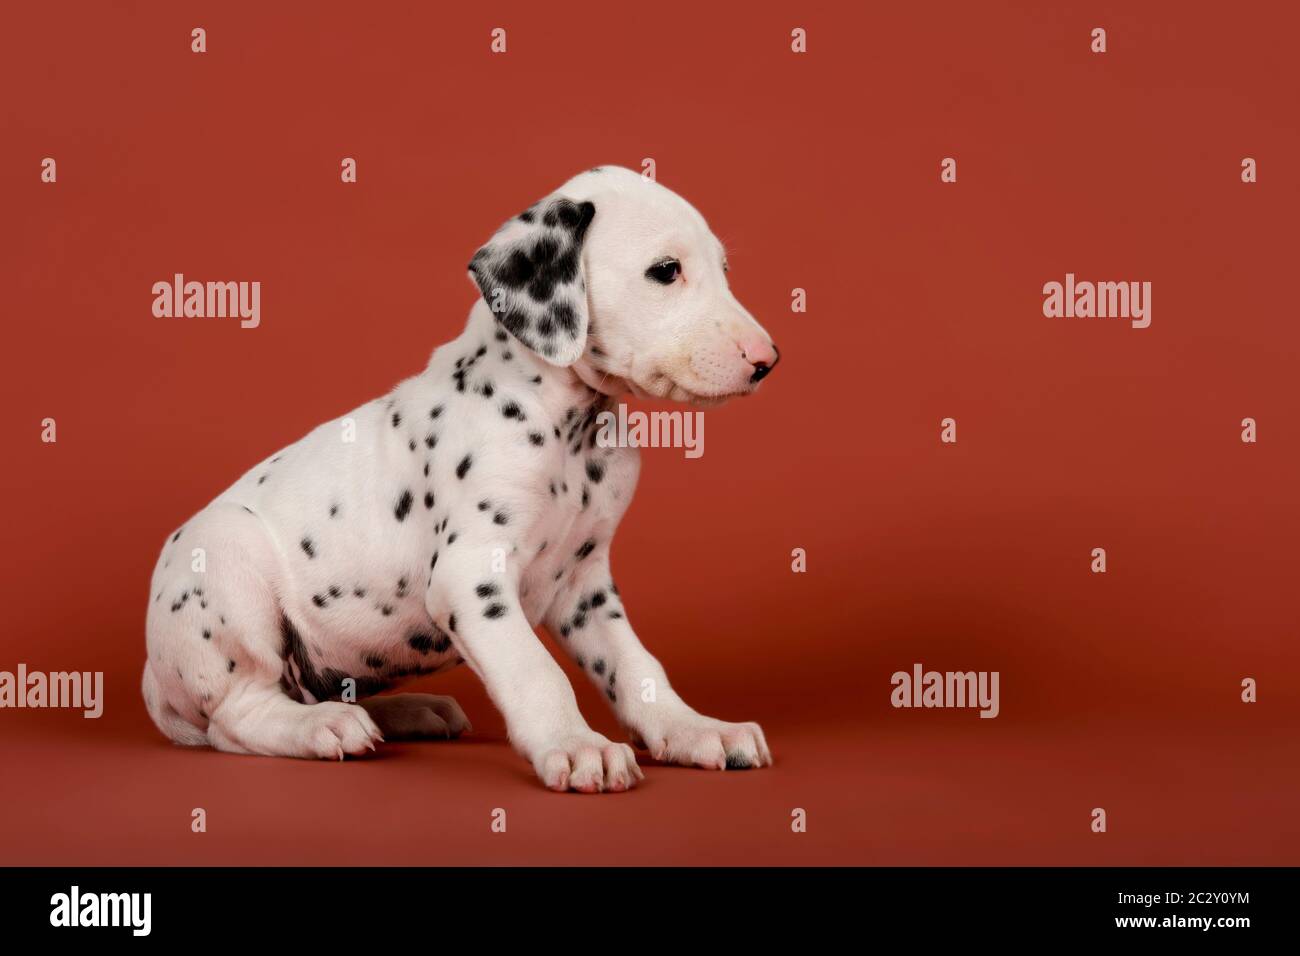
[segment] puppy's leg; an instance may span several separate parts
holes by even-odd
[[[644,648],[631,627],[609,573],[606,552],[591,555],[591,566],[558,596],[546,621],[580,666],[603,691],[622,724],[631,732],[634,742],[647,749],[656,760],[711,769],[747,769],[772,765],[772,756],[758,723],[731,723],[703,716],[687,705],[671,687],[661,664]]]
[[[256,516],[233,505],[219,502],[191,521],[172,541],[177,551],[169,563],[167,552],[155,577],[157,596],[151,601],[146,631],[150,658],[143,689],[151,712],[168,735],[189,744],[201,732],[212,746],[229,752],[330,759],[367,752],[383,737],[371,717],[359,706],[335,702],[304,704],[290,698],[281,683],[291,648],[286,638],[286,620],[277,597],[278,552]],[[202,571],[192,566],[187,556],[194,547],[206,554]]]
[[[633,787],[642,776],[631,747],[611,741],[589,727],[580,712],[570,683],[525,619],[517,594],[515,580],[508,574],[481,573],[475,577],[469,570],[492,567],[490,547],[481,551],[465,548],[432,580],[426,600],[431,617],[449,633],[459,653],[481,679],[493,701],[505,717],[510,739],[547,787],[556,790],[575,790],[583,792],[620,791]]]
[[[249,683],[232,690],[213,714],[208,729],[208,740],[219,750],[237,753],[342,760],[345,754],[358,755],[374,749],[384,736],[362,706],[337,702],[302,704],[290,699],[278,685],[257,685]]]
[[[371,697],[360,703],[388,740],[429,738],[442,739],[455,737],[473,729],[464,713],[453,697],[415,693]]]

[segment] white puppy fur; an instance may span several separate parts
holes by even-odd
[[[607,697],[631,740],[660,760],[715,769],[766,766],[772,758],[758,724],[725,722],[699,715],[674,692],[660,664],[637,640],[610,574],[612,536],[635,488],[640,452],[596,445],[596,415],[624,392],[705,404],[752,392],[778,359],[769,337],[727,288],[725,252],[698,212],[680,197],[628,170],[606,167],[581,174],[501,228],[471,261],[471,275],[483,294],[460,337],[436,350],[425,370],[384,396],[324,425],[259,464],[168,538],[154,572],[148,612],[144,698],[155,724],[175,742],[243,753],[338,759],[367,751],[386,736],[456,736],[470,725],[452,698],[414,694],[373,696],[404,679],[468,663],[505,717],[511,741],[549,788],[587,792],[630,789],[642,776],[632,749],[592,731],[577,708],[574,691],[533,630],[545,623]]]

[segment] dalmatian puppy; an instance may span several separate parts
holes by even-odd
[[[461,336],[435,351],[426,369],[384,396],[329,422],[258,464],[168,538],[155,569],[149,602],[143,696],[155,724],[173,741],[232,752],[329,759],[365,753],[387,737],[456,737],[471,725],[453,698],[424,694],[376,695],[406,679],[468,663],[506,719],[510,740],[548,788],[586,792],[627,790],[643,777],[631,747],[592,731],[579,711],[573,689],[534,631],[544,624],[606,697],[631,740],[658,760],[713,769],[763,767],[773,760],[759,725],[704,717],[682,700],[636,634],[609,569],[612,538],[638,480],[639,450],[598,444],[598,416],[625,393],[709,405],[752,392],[778,361],[771,339],[728,289],[724,248],[690,203],[630,170],[602,167],[583,173],[502,226],[474,256],[468,269],[481,294]]]

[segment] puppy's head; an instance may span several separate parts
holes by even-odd
[[[470,273],[500,324],[517,339],[555,365],[570,366],[588,384],[611,395],[626,389],[641,395],[709,405],[752,392],[777,362],[778,354],[768,334],[730,293],[725,252],[701,215],[681,197],[629,170],[604,166],[582,174],[501,227],[470,263]]]

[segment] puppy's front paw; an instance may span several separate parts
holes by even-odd
[[[631,747],[625,744],[612,742],[602,735],[592,732],[586,732],[559,739],[539,749],[539,754],[534,760],[534,766],[543,783],[552,790],[594,793],[605,791],[620,792],[632,788],[643,776]]]
[[[658,725],[637,733],[641,742],[656,760],[665,762],[716,770],[758,768],[771,765],[773,760],[762,731],[757,722],[730,723],[696,714],[691,714],[669,719]]]

